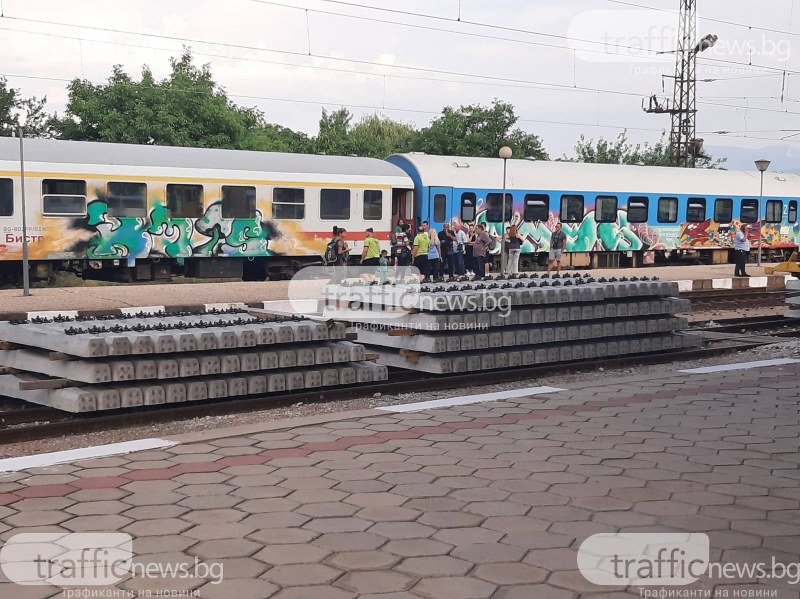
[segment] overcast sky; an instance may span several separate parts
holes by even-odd
[[[198,63],[210,63],[214,76],[237,104],[259,107],[271,121],[314,135],[322,107],[349,106],[356,115],[378,113],[423,127],[446,105],[489,103],[494,97],[514,103],[523,129],[540,135],[552,159],[571,154],[579,135],[614,137],[625,128],[633,141],[656,141],[670,125],[669,116],[644,114],[641,101],[651,94],[672,98],[675,53],[655,54],[675,49],[679,0],[304,0],[70,0],[2,0],[0,72],[26,95],[48,96],[48,109],[62,112],[67,101],[66,82],[75,76],[102,83],[117,63],[137,78],[144,63],[160,78],[168,73],[168,58],[179,54],[183,45],[191,45]],[[719,35],[718,45],[700,56],[697,78],[715,80],[698,83],[698,131],[712,155],[729,157],[727,168],[752,169],[753,158],[771,158],[776,169],[800,171],[800,6],[794,11],[793,0],[771,0],[760,5],[749,0],[701,0],[697,33]]]

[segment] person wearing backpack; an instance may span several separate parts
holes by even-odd
[[[337,284],[343,281],[346,277],[346,272],[345,268],[349,254],[350,248],[344,239],[346,231],[343,227],[333,226],[333,238],[327,244],[323,258],[325,265],[331,267],[339,267],[333,269],[334,272],[330,282],[332,284]]]
[[[495,242],[491,236],[486,232],[486,226],[482,223],[477,225],[476,230],[476,237],[473,246],[473,258],[475,266],[475,280],[479,280],[485,278],[486,274],[486,259],[487,251],[491,250]]]
[[[328,242],[323,259],[326,264],[330,266],[345,266],[351,249],[344,239],[347,230],[342,227],[334,226],[332,239]]]

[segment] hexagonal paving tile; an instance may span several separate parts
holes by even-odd
[[[329,584],[341,576],[342,572],[329,566],[321,564],[298,564],[296,565],[278,565],[268,570],[262,577],[267,580],[283,587],[292,586],[299,586]]]
[[[246,516],[245,512],[239,510],[222,508],[224,509],[219,509],[197,510],[189,512],[182,517],[186,521],[197,524],[204,524],[227,523],[238,522]]]
[[[497,543],[478,543],[476,544],[467,544],[455,547],[450,555],[457,558],[476,564],[520,561],[527,551],[523,548]]]
[[[386,493],[378,492],[376,493],[354,493],[343,500],[347,503],[362,507],[394,507],[401,506],[409,499],[392,493]]]
[[[205,585],[199,590],[200,596],[204,599],[229,599],[234,596],[237,599],[267,599],[275,594],[280,589],[276,585],[257,578],[242,578],[240,579],[225,579],[221,584],[215,585],[209,583]]]
[[[377,534],[390,539],[428,538],[436,532],[435,528],[414,522],[380,522],[368,529],[370,533]]]
[[[106,515],[104,516],[81,516],[73,518],[63,523],[62,526],[76,532],[114,532],[122,529],[133,521],[129,518],[117,515]]]
[[[415,582],[415,578],[394,572],[382,571],[364,571],[360,572],[350,572],[344,575],[341,579],[337,581],[336,585],[342,588],[355,592],[360,596],[372,593],[374,594],[381,593],[401,592],[409,589]]]
[[[395,567],[399,571],[421,578],[443,576],[459,576],[464,575],[473,567],[473,563],[447,556],[431,556],[427,557],[423,557],[407,558]]]
[[[376,549],[385,544],[387,540],[383,537],[365,532],[349,532],[345,533],[327,533],[322,535],[313,541],[314,545],[333,551],[355,551]]]
[[[429,539],[411,539],[407,540],[401,540],[391,541],[383,547],[383,551],[406,557],[421,557],[448,554],[453,549],[453,545],[442,542]]]
[[[305,564],[322,562],[331,552],[322,548],[303,544],[274,544],[266,547],[253,556],[254,558],[271,565]]]
[[[347,572],[361,570],[378,570],[391,568],[400,561],[399,557],[383,551],[351,551],[349,552],[341,552],[333,554],[326,563]]]
[[[198,556],[205,559],[224,558],[232,558],[249,557],[258,551],[262,546],[252,541],[245,539],[225,539],[217,540],[203,541],[191,547],[188,551],[189,554]]]
[[[497,587],[493,584],[478,579],[465,577],[442,577],[424,579],[411,590],[431,599],[484,599],[492,596]]]
[[[192,524],[177,518],[169,519],[156,519],[144,520],[132,523],[123,530],[135,537],[170,535],[176,535],[190,528]]]
[[[241,523],[237,523],[224,522],[220,523],[200,524],[194,526],[183,533],[185,536],[201,540],[225,539],[242,538],[255,531],[257,527]]]
[[[26,511],[17,513],[8,517],[3,520],[5,524],[15,527],[54,525],[70,520],[74,515],[58,511]]]
[[[539,583],[545,581],[549,573],[547,570],[526,564],[505,562],[507,563],[500,563],[484,564],[477,567],[473,574],[476,577],[500,585],[507,585]]]

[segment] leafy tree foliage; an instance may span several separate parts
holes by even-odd
[[[353,125],[353,116],[348,109],[343,107],[330,113],[323,109],[319,133],[313,143],[317,152],[333,155],[356,155],[383,159],[393,153],[409,150],[417,132],[412,126],[376,114],[366,115]]]
[[[607,140],[601,137],[596,142],[582,135],[575,147],[576,157],[571,159],[564,156],[564,160],[576,162],[654,166],[669,166],[673,165],[668,136],[664,133],[659,141],[654,144],[647,142],[643,144],[634,144],[628,141],[627,132],[623,130],[615,140]],[[718,168],[724,163],[725,159],[715,159],[710,156],[702,156],[697,159],[696,168]]]
[[[260,111],[254,108],[239,107],[229,99],[226,92],[214,81],[209,66],[195,67],[190,51],[186,50],[180,58],[170,60],[172,71],[167,78],[157,81],[148,66],[143,68],[140,80],[136,80],[117,65],[106,84],[97,85],[77,79],[68,84],[69,99],[65,116],[53,120],[56,133],[62,139],[215,148],[290,151],[308,151],[308,138],[278,125],[268,124]]]
[[[5,78],[0,77],[0,136],[9,137],[15,134],[19,125],[23,123],[23,130],[26,135],[34,137],[46,136],[50,133],[49,122],[50,116],[45,111],[46,98],[39,99],[35,97],[27,98],[22,97],[18,89],[9,88]]]
[[[491,106],[473,105],[462,106],[457,109],[445,107],[441,116],[436,118],[429,127],[422,129],[414,143],[414,149],[431,154],[446,155],[496,157],[500,148],[507,145],[511,147],[516,157],[532,157],[538,159],[547,159],[547,155],[538,136],[523,131],[515,126],[519,120],[512,105],[495,99]]]

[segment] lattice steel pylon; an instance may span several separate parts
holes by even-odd
[[[694,167],[696,154],[695,143],[696,121],[696,66],[697,52],[695,52],[696,26],[696,0],[682,0],[679,20],[674,91],[671,111],[671,124],[670,147],[673,164],[680,167]]]
[[[696,139],[696,71],[697,55],[715,44],[718,37],[709,34],[697,43],[696,38],[697,34],[696,19],[696,0],[680,0],[681,4],[679,16],[673,98],[671,102],[660,102],[654,94],[649,100],[649,104],[644,107],[645,112],[663,114],[668,112],[671,116],[670,151],[671,162],[674,166],[694,168],[697,157],[702,156],[703,140]]]

